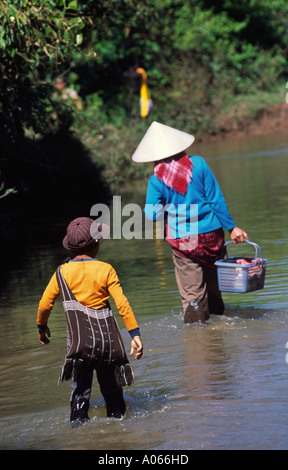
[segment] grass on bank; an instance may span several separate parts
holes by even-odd
[[[274,85],[276,86],[270,91],[264,90],[260,90],[256,92],[243,95],[237,95],[230,99],[227,103],[223,102],[223,107],[215,123],[215,133],[234,131],[243,128],[243,125],[248,125],[258,120],[260,115],[268,108],[274,105],[285,103],[285,98],[288,91],[286,88],[286,83],[284,80]]]

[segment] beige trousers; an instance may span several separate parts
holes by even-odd
[[[202,265],[188,258],[181,257],[173,251],[173,260],[175,268],[175,274],[179,292],[181,296],[182,300],[184,315],[184,323],[190,323],[199,322],[206,323],[209,319],[211,314],[223,314],[224,310],[224,305],[221,293],[218,288],[217,271],[214,266],[210,268],[210,266]]]

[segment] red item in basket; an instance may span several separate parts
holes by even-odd
[[[260,259],[255,260],[253,259],[248,260],[243,258],[244,259],[238,259],[237,258],[236,263],[246,265],[244,264],[249,264],[257,262],[259,262],[262,260]]]

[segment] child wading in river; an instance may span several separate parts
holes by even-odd
[[[68,350],[62,372],[59,380],[70,380],[72,391],[70,403],[71,407],[70,421],[75,422],[83,422],[89,419],[88,413],[94,369],[96,371],[98,382],[107,407],[107,417],[121,418],[125,413],[126,407],[123,395],[123,386],[133,384],[133,372],[127,357],[120,332],[108,301],[110,294],[113,298],[117,308],[123,319],[125,325],[131,336],[131,356],[135,353],[135,359],[139,360],[143,353],[143,348],[138,325],[130,305],[122,290],[118,277],[113,267],[109,264],[96,259],[100,244],[109,234],[109,228],[103,224],[97,224],[93,219],[82,217],[74,220],[68,225],[67,234],[63,241],[63,246],[72,253],[72,257],[58,267],[45,290],[39,305],[37,320],[39,342],[43,344],[49,344],[50,331],[47,325],[48,319],[56,299],[60,292],[67,321],[67,342]]]

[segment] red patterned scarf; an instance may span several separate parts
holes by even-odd
[[[181,158],[177,160],[173,160],[169,162],[163,162],[155,165],[154,169],[154,173],[158,179],[162,180],[167,186],[184,195],[185,195],[187,190],[187,186],[192,178],[192,174],[193,164],[187,154]]]

